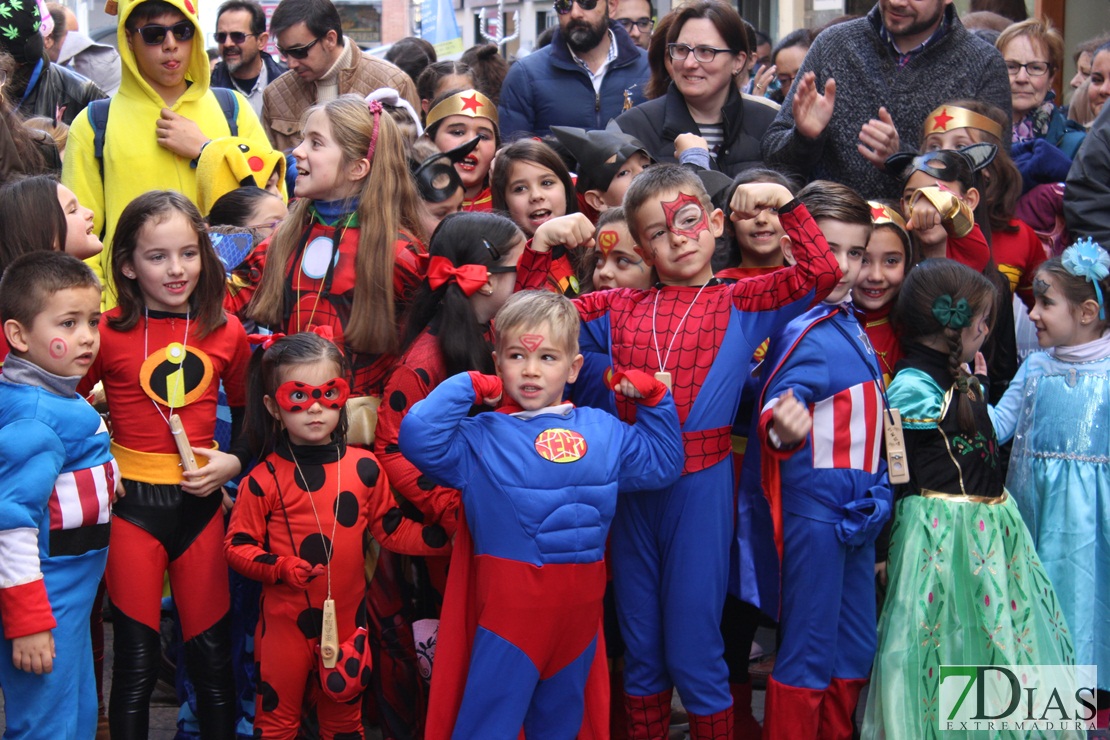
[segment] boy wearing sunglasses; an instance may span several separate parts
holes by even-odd
[[[221,58],[212,71],[211,86],[236,90],[245,96],[258,116],[262,115],[263,89],[286,71],[288,67],[263,50],[270,40],[266,28],[266,17],[262,6],[254,0],[228,0],[218,7],[214,38]]]
[[[618,5],[617,0],[554,0],[553,8],[558,18],[558,27],[549,45],[532,53],[512,66],[502,85],[498,111],[502,138],[511,141],[521,135],[545,137],[553,125],[578,127],[587,130],[602,129],[625,109],[644,101],[644,88],[650,76],[646,52],[635,44],[621,24],[611,18]]]
[[[202,38],[198,39],[194,0],[120,0],[119,7],[118,46],[122,64],[121,87],[95,128],[87,110],[76,118],[71,129],[63,169],[63,181],[94,214],[94,226],[107,248],[88,262],[105,286],[105,309],[115,305],[115,292],[110,279],[111,243],[115,225],[125,206],[137,196],[151,189],[177,189],[196,203],[198,162],[208,141],[237,134],[248,145],[268,150],[270,145],[252,107],[235,92],[223,104],[209,88],[210,68]],[[220,156],[215,147],[207,156]]]

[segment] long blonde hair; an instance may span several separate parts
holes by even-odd
[[[385,114],[373,116],[362,98],[355,95],[346,95],[309,109],[304,116],[321,109],[330,121],[333,137],[342,149],[344,165],[366,158],[376,123],[377,136],[369,174],[363,181],[357,210],[359,239],[355,269],[356,275],[350,319],[344,330],[345,341],[354,351],[375,354],[396,351],[399,344],[399,326],[394,293],[394,243],[401,229],[422,240],[416,193],[408,171],[402,136],[396,124]],[[249,307],[249,315],[258,322],[274,327],[284,327],[286,267],[310,222],[310,202],[301,198],[271,239],[267,261],[269,266]]]

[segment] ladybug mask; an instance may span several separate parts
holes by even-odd
[[[280,408],[288,412],[300,412],[307,411],[314,403],[319,402],[325,408],[336,410],[342,409],[349,397],[350,391],[349,384],[344,378],[336,377],[318,386],[314,386],[298,381],[287,381],[276,388],[275,399]]]

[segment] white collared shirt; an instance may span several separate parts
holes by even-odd
[[[589,76],[592,84],[595,91],[595,95],[600,94],[600,90],[604,76],[608,68],[616,59],[618,55],[617,42],[612,29],[608,29],[609,43],[609,49],[607,57],[596,72],[592,71],[587,63],[572,52],[568,44],[568,50],[572,58]]]

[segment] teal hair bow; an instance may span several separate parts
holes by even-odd
[[[932,306],[932,314],[944,328],[961,329],[970,325],[971,319],[971,309],[966,299],[961,298],[955,302],[949,294],[944,294],[937,297]]]

